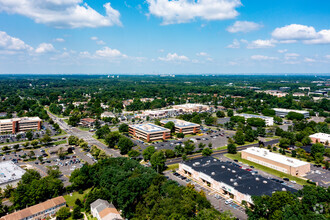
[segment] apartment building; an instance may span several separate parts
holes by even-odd
[[[330,142],[330,134],[322,133],[318,133],[308,136],[311,138],[312,142],[312,143],[316,143],[316,142],[320,143],[325,144],[327,143],[329,146]]]
[[[121,220],[123,219],[118,211],[112,203],[110,204],[108,201],[100,199],[97,199],[97,200],[92,203],[91,203],[90,207],[92,216],[98,220]]]
[[[149,141],[164,140],[169,139],[171,136],[170,131],[171,130],[160,126],[155,125],[155,124],[148,123],[146,124],[141,124],[133,125],[129,125],[129,133],[135,137],[140,138],[149,142]]]
[[[305,118],[309,118],[309,113],[308,111],[300,110],[289,109],[277,108],[273,108],[273,110],[275,110],[276,117],[277,116],[284,118],[287,114],[288,115],[289,112],[293,112],[301,114],[303,114]]]
[[[182,120],[176,119],[170,119],[168,120],[163,120],[159,122],[163,125],[164,125],[169,122],[173,122],[175,126],[175,132],[177,133],[190,134],[194,134],[198,133],[200,129],[200,125],[198,124],[193,123]]]
[[[10,133],[25,132],[31,130],[40,130],[41,128],[41,124],[42,120],[38,117],[21,117],[23,118],[18,118],[6,119],[0,120],[0,133]]]
[[[198,182],[205,185],[205,187],[209,187],[213,190],[227,198],[230,198],[241,204],[244,200],[245,201],[253,205],[252,196],[258,196],[267,195],[271,196],[274,191],[287,191],[296,192],[296,190],[271,180],[265,178],[259,175],[254,175],[252,172],[239,168],[239,165],[221,161],[212,157],[202,157],[204,158],[194,159],[188,161],[184,161],[179,164],[179,173],[189,177]]]
[[[276,153],[271,152],[267,149],[259,148],[255,147],[251,147],[241,151],[241,158],[244,159],[254,162],[281,172],[286,173],[293,176],[303,176],[310,171],[310,164],[306,162],[296,159],[289,157],[284,156]]]
[[[253,118],[259,118],[264,120],[266,125],[268,126],[272,126],[274,124],[274,120],[273,117],[263,116],[251,114],[247,114],[241,113],[243,114],[235,114],[235,116],[240,116],[246,118],[244,119]]]
[[[30,207],[24,209],[7,215],[0,218],[0,220],[35,220],[46,219],[51,217],[54,216],[59,209],[66,206],[66,202],[63,196],[59,196],[59,197],[54,198]]]

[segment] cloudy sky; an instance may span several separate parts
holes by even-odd
[[[119,73],[144,73],[148,74],[167,73],[288,73],[330,73],[330,1],[324,0],[148,0],[0,0],[0,73],[104,73],[108,74]]]

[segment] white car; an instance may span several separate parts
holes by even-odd
[[[225,201],[226,206],[227,205],[232,203],[234,201],[231,199],[229,199]]]
[[[292,180],[289,182],[296,184],[296,181]]]

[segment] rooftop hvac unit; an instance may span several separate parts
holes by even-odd
[[[234,186],[238,186],[238,183],[236,182],[235,181]]]
[[[215,172],[212,172],[211,175],[215,175]]]
[[[266,184],[267,184],[267,181],[264,180],[263,183]]]

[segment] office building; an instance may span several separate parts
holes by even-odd
[[[243,114],[235,114],[235,116],[240,116],[246,118],[244,119],[253,118],[259,118],[264,120],[266,125],[268,126],[272,126],[274,124],[274,120],[273,117],[262,116],[258,115],[251,114],[247,114],[241,113]]]
[[[179,164],[179,170],[178,172],[189,177],[198,182],[214,190],[218,193],[239,203],[245,201],[251,204],[253,204],[251,196],[258,196],[267,195],[271,196],[274,191],[289,191],[294,192],[297,191],[272,180],[267,179],[261,176],[243,169],[239,168],[239,165],[221,161],[212,157],[202,157],[204,158],[194,159],[188,161],[184,161]]]
[[[84,118],[80,120],[80,125],[84,127],[93,127],[95,123],[96,120],[91,118]]]
[[[9,133],[26,132],[30,130],[40,130],[41,128],[41,124],[42,120],[38,117],[21,117],[23,118],[18,118],[6,119],[0,120],[0,133]]]
[[[175,126],[175,132],[177,133],[190,134],[194,134],[198,133],[200,129],[200,125],[198,124],[193,123],[182,120],[176,119],[171,119],[169,120],[163,120],[159,122],[163,125],[164,125],[169,122],[173,122]]]
[[[1,189],[5,189],[7,185],[11,185],[15,188],[17,184],[20,180],[26,171],[15,164],[14,162],[10,161],[5,161],[0,163],[0,187]]]
[[[111,112],[104,112],[101,114],[101,118],[115,118],[116,116]]]
[[[273,108],[273,110],[275,110],[276,117],[277,116],[284,118],[289,112],[293,112],[301,114],[303,114],[305,118],[309,118],[309,113],[308,111],[300,110],[289,109],[277,108]]]
[[[135,137],[140,138],[149,142],[149,141],[164,140],[169,139],[171,135],[170,133],[170,129],[165,128],[154,124],[149,123],[147,124],[141,124],[133,125],[129,125],[129,133]]]
[[[251,147],[241,151],[241,157],[242,159],[246,159],[248,160],[279,171],[293,176],[303,176],[310,171],[310,164],[306,162],[293,158],[284,156],[276,153],[271,152],[267,149],[259,148],[255,147]]]
[[[123,219],[120,214],[117,210],[113,204],[111,204],[107,201],[101,199],[97,199],[97,200],[90,204],[91,212],[92,216],[98,220],[121,220]]]
[[[183,104],[181,105],[176,105],[172,106],[172,108],[177,110],[182,113],[186,113],[201,112],[209,111],[210,109],[210,107],[206,105],[198,104]]]
[[[59,209],[66,206],[66,202],[63,196],[59,196],[59,197],[54,198],[38,204],[24,209],[7,215],[0,218],[0,220],[34,220],[47,219],[53,217]]]
[[[312,143],[316,143],[316,142],[320,143],[329,145],[330,143],[330,134],[322,133],[318,133],[308,136],[311,138],[312,142]]]

